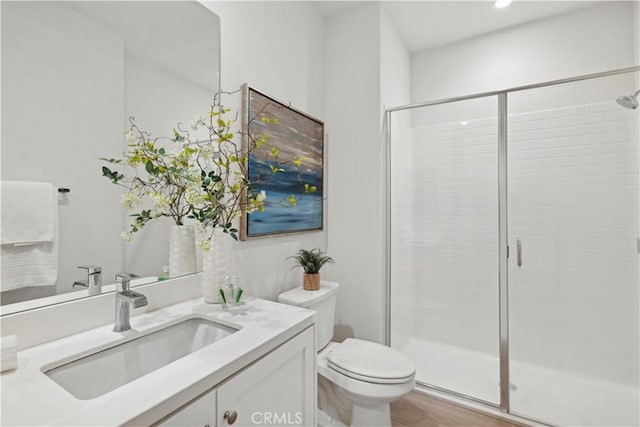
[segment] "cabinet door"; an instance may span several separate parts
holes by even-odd
[[[308,426],[316,426],[316,359],[313,327],[310,327],[239,373],[218,387],[217,404],[217,420],[220,427],[231,425],[242,426],[281,426],[285,425]]]
[[[163,427],[215,427],[216,407],[216,390],[214,389],[191,402],[174,414],[160,423],[159,425]]]

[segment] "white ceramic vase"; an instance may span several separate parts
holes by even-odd
[[[171,227],[170,236],[169,271],[169,277],[176,277],[185,275],[195,273],[196,269],[195,238],[195,229],[193,225],[175,225]]]
[[[218,290],[226,285],[225,280],[231,273],[232,251],[232,239],[230,235],[224,232],[222,228],[216,227],[214,230],[211,249],[203,254],[203,273],[202,290],[205,303],[221,303],[222,301]]]

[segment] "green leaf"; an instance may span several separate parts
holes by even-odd
[[[105,158],[99,158],[99,160],[105,161],[110,163],[114,163],[118,164],[122,162],[122,160],[121,159]]]
[[[255,147],[258,148],[259,148],[267,142],[267,136],[265,135],[261,135],[260,137],[256,139],[255,143]]]
[[[146,165],[145,163],[145,168],[148,173],[152,174],[156,171],[155,170],[154,166],[151,160],[147,160]]]
[[[122,179],[124,179],[124,175],[123,174],[119,174],[115,171],[112,171],[108,168],[103,166],[102,168],[103,176],[104,176],[110,179],[112,183],[116,183]]]
[[[180,134],[176,129],[173,129],[173,133],[174,137],[173,141],[176,142],[181,142],[185,140],[185,137]]]
[[[277,173],[280,172],[284,172],[286,171],[282,168],[279,168],[270,164],[269,165],[272,175]]]

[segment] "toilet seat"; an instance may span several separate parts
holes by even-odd
[[[415,367],[412,361],[396,350],[377,343],[356,339],[349,338],[342,343],[333,347],[327,356],[327,365],[331,369],[350,378],[374,384],[403,384],[413,379],[415,372]]]
[[[376,400],[389,402],[401,397],[412,390],[414,386],[414,376],[412,376],[406,381],[402,383],[390,384],[386,384],[360,380],[344,374],[329,366],[328,356],[343,343],[330,342],[323,350],[318,353],[317,362],[318,374],[322,376],[332,383],[345,390],[350,394],[353,394]]]

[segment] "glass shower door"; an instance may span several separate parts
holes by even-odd
[[[625,109],[614,101],[619,96],[633,94],[639,87],[636,73],[509,94],[508,139],[508,181],[509,307],[510,401],[511,412],[559,425],[592,426],[639,426],[638,359],[639,330],[638,211],[638,110]]]
[[[390,345],[412,358],[416,365],[418,382],[495,404],[499,403],[498,260],[498,103],[496,96],[393,112],[390,119],[391,205],[391,250]]]

